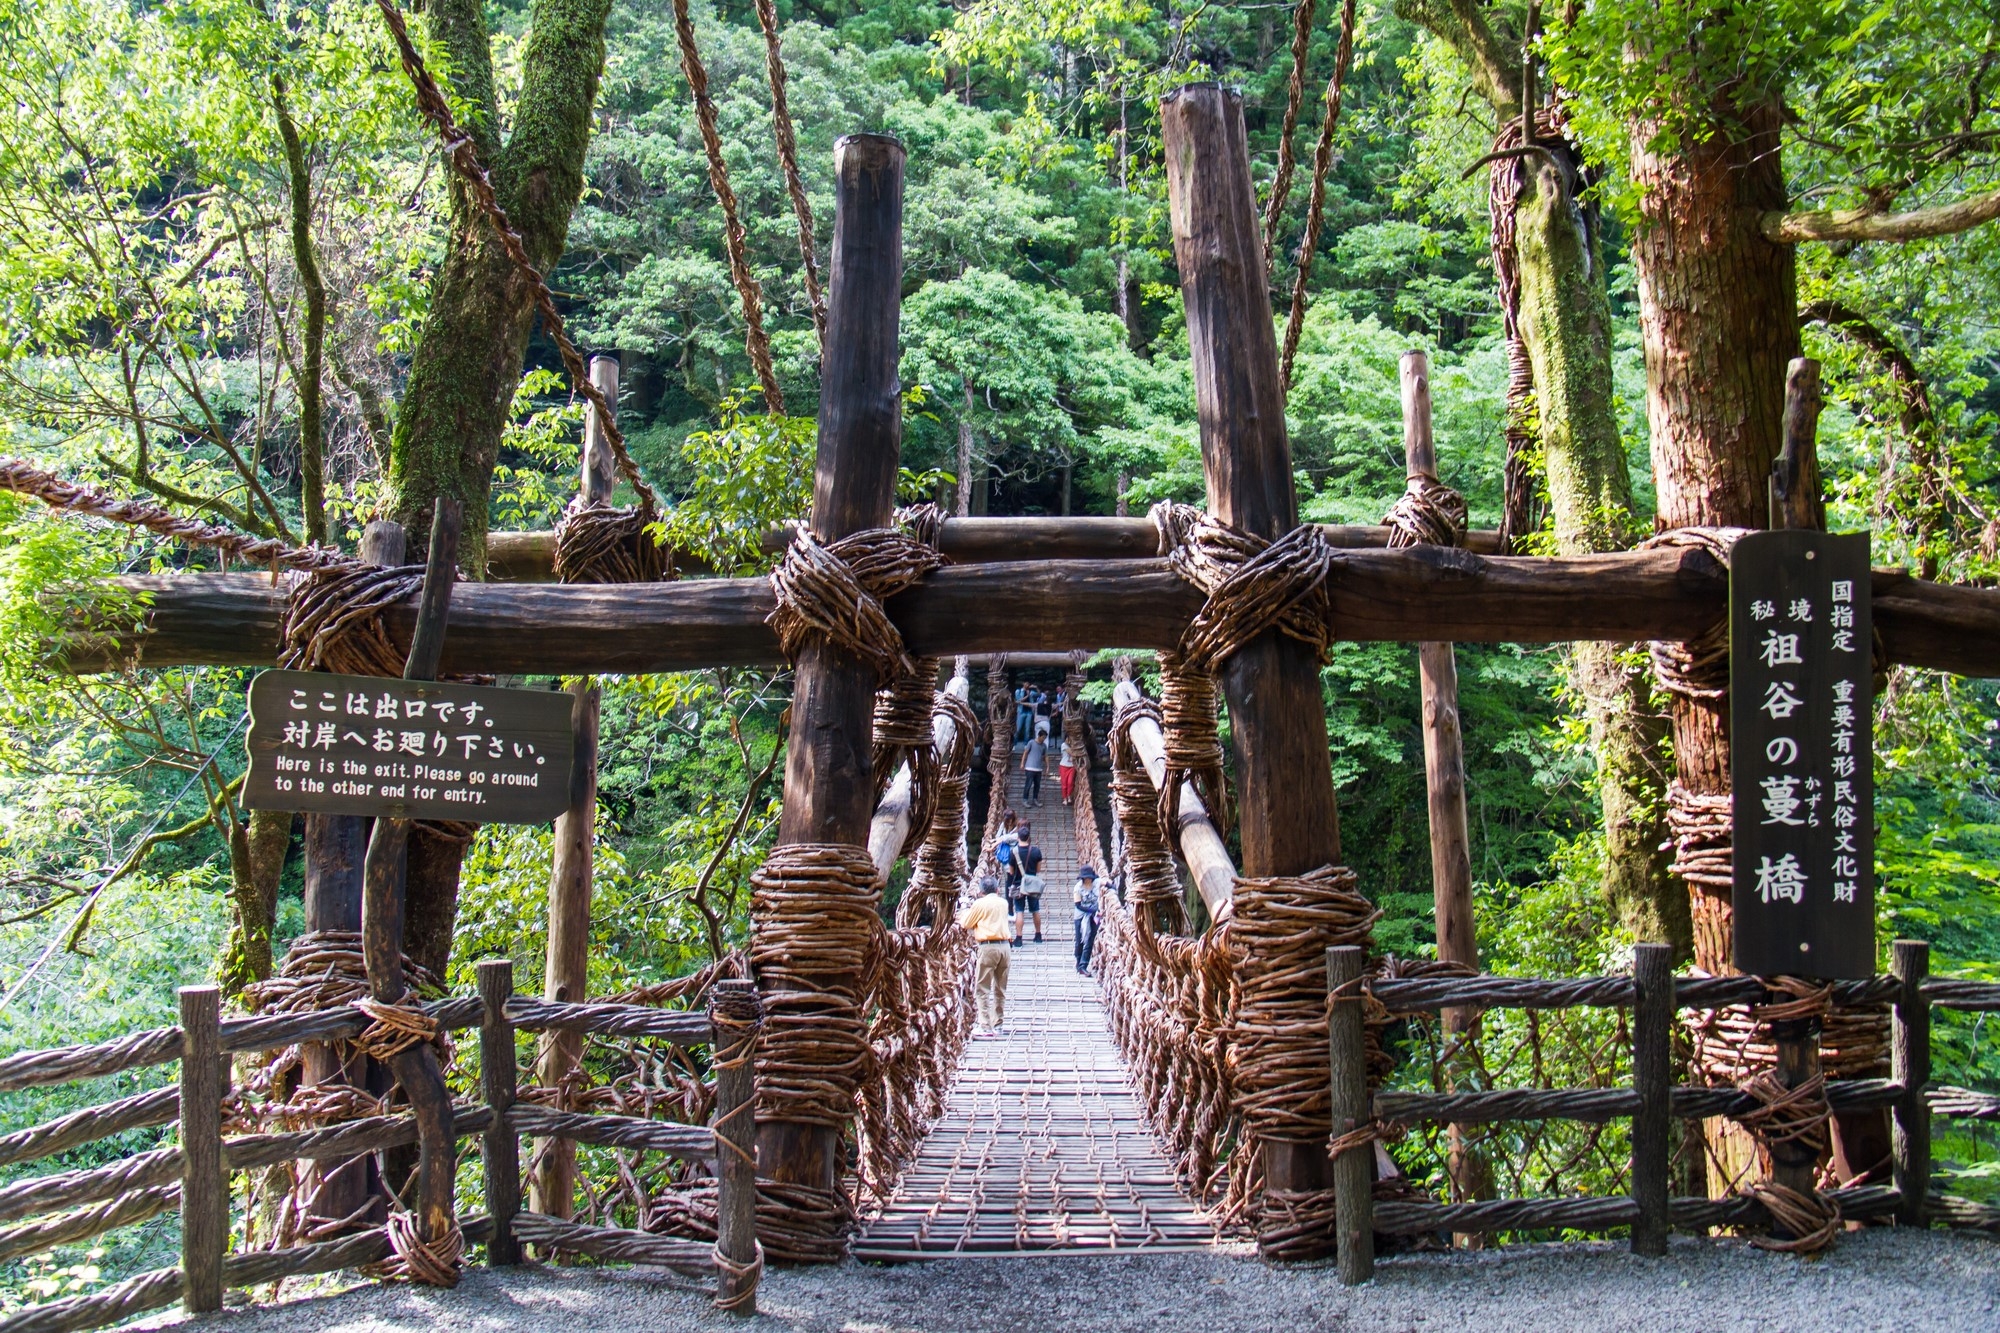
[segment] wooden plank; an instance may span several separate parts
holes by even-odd
[[[1892,1175],[1901,1199],[1897,1217],[1905,1225],[1922,1227],[1929,1222],[1928,1195],[1931,1174],[1930,1109],[1925,1093],[1931,1077],[1931,1015],[1921,986],[1929,968],[1929,944],[1914,940],[1897,940],[1892,943],[1892,967],[1899,984],[1892,1030],[1892,1076],[1904,1089],[1893,1110]]]
[[[548,908],[545,991],[549,1000],[559,1002],[587,1000],[601,692],[587,677],[578,677],[571,689],[572,762],[568,808],[556,819]],[[566,1218],[572,1215],[577,1161],[573,1142],[560,1141],[537,1148],[538,1166],[531,1184],[532,1207],[549,1215]],[[583,1034],[558,1028],[543,1035],[535,1080],[543,1087],[563,1087],[582,1057]]]
[[[181,1265],[184,1278],[183,1306],[190,1314],[219,1311],[222,1301],[222,1267],[229,1234],[229,1196],[221,1137],[221,1102],[226,1090],[227,1066],[220,1039],[220,992],[216,986],[182,987],[179,993],[181,1024],[184,1036],[180,1083],[181,1195]]]
[[[1346,641],[1554,642],[1695,637],[1725,611],[1726,572],[1694,549],[1640,550],[1567,558],[1487,557],[1442,548],[1341,552],[1328,577],[1336,637]],[[536,674],[641,673],[781,662],[775,635],[764,622],[775,604],[763,579],[700,579],[648,586],[471,585],[458,589],[442,669],[452,672]],[[1172,648],[1202,599],[1160,561],[1016,562],[941,569],[888,606],[914,652],[939,656],[1072,649],[1081,646]],[[284,594],[261,575],[120,576],[111,585],[150,602],[143,628],[115,640],[84,634],[62,646],[67,668],[79,673],[116,669],[131,653],[142,666],[275,664]],[[1875,620],[1891,662],[1978,676],[1990,675],[2000,657],[2000,590],[1930,583],[1895,570],[1877,569],[1872,581]],[[995,599],[1012,597],[1037,606],[1027,619],[992,616]],[[407,637],[415,612],[407,604],[386,613],[393,633]]]
[[[1635,948],[1634,976],[1635,998],[1632,1025],[1634,1095],[1637,1101],[1631,1129],[1631,1190],[1637,1212],[1630,1243],[1635,1254],[1657,1256],[1665,1254],[1671,1221],[1671,1186],[1670,1175],[1672,1096],[1671,1042],[1675,1014],[1672,948],[1666,944],[1640,943]]]
[[[754,1062],[757,1039],[756,1026],[728,1027],[715,1023],[722,1037],[714,1054],[716,1096],[713,1128],[718,1156],[717,1303],[732,1314],[747,1317],[756,1314],[756,1290],[760,1276],[754,1264],[759,1252],[756,1218],[755,1108],[756,1082]],[[761,1013],[754,982],[741,980],[717,981],[710,1011],[726,1005],[740,1024]]]

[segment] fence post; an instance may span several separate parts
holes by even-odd
[[[1373,1145],[1365,1144],[1341,1153],[1333,1159],[1332,1174],[1335,1192],[1337,1259],[1340,1281],[1350,1285],[1371,1279],[1374,1259],[1372,1217]],[[1332,1133],[1337,1138],[1366,1124],[1370,1115],[1361,999],[1356,993],[1334,1000],[1329,1007]],[[1364,951],[1357,946],[1328,947],[1326,961],[1329,990],[1335,991],[1361,979]]]
[[[1676,1010],[1672,947],[1664,944],[1643,943],[1636,945],[1634,963],[1635,1001],[1633,1011],[1633,1083],[1640,1102],[1631,1124],[1631,1193],[1640,1214],[1631,1231],[1632,1252],[1652,1256],[1665,1255],[1670,1228],[1671,1029]]]
[[[510,1228],[520,1209],[521,1192],[518,1136],[507,1121],[515,1101],[517,1086],[516,1055],[514,1029],[503,1009],[513,990],[513,965],[511,959],[487,959],[477,963],[477,986],[483,1006],[480,1041],[482,1094],[492,1114],[492,1122],[485,1132],[482,1148],[485,1193],[493,1231],[486,1250],[489,1267],[519,1264],[522,1251]]]
[[[220,1027],[220,992],[216,986],[181,987],[179,997],[183,1044],[180,1079],[180,1135],[183,1158],[182,1233],[183,1306],[188,1313],[206,1313],[221,1310],[224,1253],[229,1232],[229,1201],[221,1138],[221,1104],[226,1082]]]
[[[1930,1007],[1920,988],[1928,972],[1929,948],[1927,941],[1897,940],[1892,945],[1892,968],[1901,985],[1895,1002],[1892,1041],[1892,1075],[1903,1087],[1894,1106],[1893,1163],[1894,1182],[1900,1194],[1898,1221],[1905,1225],[1920,1227],[1928,1225],[1927,1198],[1931,1169],[1930,1120],[1926,1089],[1931,1076]]]
[[[716,1135],[719,1177],[716,1304],[730,1313],[747,1317],[756,1314],[755,1296],[761,1269],[761,1256],[756,1227],[757,1185],[755,1155],[756,1048],[763,1014],[762,1001],[752,980],[717,981],[710,1000],[716,1080],[716,1097],[713,1127]]]

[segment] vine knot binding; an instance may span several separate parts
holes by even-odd
[[[1187,505],[1156,504],[1151,514],[1160,534],[1162,551],[1177,574],[1204,592],[1206,600],[1181,637],[1178,653],[1190,671],[1213,672],[1256,636],[1273,629],[1308,645],[1323,656],[1329,639],[1331,608],[1325,585],[1336,555],[1315,524],[1300,525],[1273,541],[1234,528]]]
[[[777,604],[767,621],[775,630],[787,659],[795,661],[808,640],[817,634],[834,647],[873,666],[880,689],[902,673],[915,673],[917,666],[881,603],[912,586],[945,562],[934,548],[896,528],[868,529],[830,543],[823,542],[809,529],[800,529],[769,579]]]
[[[1409,477],[1404,494],[1397,500],[1383,520],[1389,529],[1388,546],[1393,549],[1422,544],[1457,547],[1464,545],[1468,520],[1467,502],[1456,490],[1428,476]]]

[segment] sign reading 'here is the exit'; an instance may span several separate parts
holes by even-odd
[[[258,675],[250,688],[249,771],[242,791],[248,808],[489,823],[539,823],[551,819],[569,805],[572,761],[571,699],[564,693],[271,669]]]

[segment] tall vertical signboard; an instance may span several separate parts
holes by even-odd
[[[1731,744],[1734,828],[1734,963],[1741,973],[1840,979],[1871,977],[1876,965],[1873,868],[1871,547],[1869,534],[1835,535],[1809,529],[1746,534],[1733,548],[1730,582]]]

